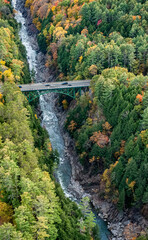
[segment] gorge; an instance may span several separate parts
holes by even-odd
[[[62,188],[66,196],[70,198],[73,201],[80,201],[80,199],[86,195],[80,184],[73,179],[71,167],[70,158],[73,153],[69,152],[64,145],[64,142],[58,122],[58,119],[54,110],[54,98],[55,98],[54,94],[49,94],[45,96],[41,96],[39,101],[40,103],[42,126],[46,128],[46,129],[49,134],[50,139],[53,149],[57,150],[59,154],[59,165],[56,174]],[[15,17],[17,22],[21,24],[20,32],[19,34],[22,42],[26,49],[27,55],[30,71],[35,70],[35,82],[48,82],[54,78],[46,69],[44,65],[44,55],[40,52],[37,44],[36,39],[35,33],[31,34],[31,36],[28,35],[27,26],[28,26],[24,17],[22,13],[24,9],[23,3],[18,0],[12,0],[12,5],[16,11]],[[106,224],[96,213],[95,216],[97,225],[98,223],[101,239],[102,240],[107,240],[109,235],[109,231],[107,229]],[[67,152],[69,153],[69,159],[66,155]],[[28,22],[32,20],[28,18]],[[70,184],[70,189],[68,188]]]
[[[0,0],[0,147],[0,240],[31,240],[35,239],[84,240],[97,239],[106,240],[147,240],[148,217],[148,120],[148,108],[147,49],[148,45],[147,30],[147,2],[143,0],[122,0],[116,1],[96,0],[12,0],[11,4],[8,0]],[[61,81],[72,86],[71,81],[75,80],[90,79],[90,88],[88,92],[82,91],[82,96],[76,95],[74,100],[63,94],[51,94],[43,95],[29,104],[28,100],[29,94],[20,92],[21,84],[36,83],[43,83],[48,86],[50,82]],[[97,233],[97,228],[94,223],[94,219],[99,228],[100,234]],[[93,214],[88,204],[90,198],[90,203]]]

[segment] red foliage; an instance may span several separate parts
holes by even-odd
[[[136,97],[137,100],[138,98],[139,102],[142,102],[143,98],[144,97],[140,94],[139,93]]]
[[[10,2],[6,0],[4,0],[5,5],[6,4],[10,4]]]
[[[102,22],[101,18],[99,21],[98,19],[97,26],[101,24]]]

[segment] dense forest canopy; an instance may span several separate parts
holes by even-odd
[[[135,206],[140,209],[144,216],[148,217],[148,86],[148,80],[147,76],[148,64],[148,2],[144,0],[59,0],[26,0],[25,6],[30,9],[33,22],[38,30],[38,43],[40,48],[46,55],[46,68],[54,67],[57,71],[57,80],[68,80],[91,79],[91,92],[77,98],[75,106],[68,113],[65,128],[75,140],[76,148],[80,161],[86,172],[91,168],[90,175],[100,175],[98,182],[99,193],[98,198],[110,200],[121,210]],[[86,214],[82,206],[83,215],[76,205],[64,197],[62,190],[58,185],[54,183],[52,174],[57,156],[56,152],[52,150],[46,131],[41,128],[39,120],[25,98],[14,83],[27,83],[31,81],[25,51],[18,37],[18,28],[12,8],[8,0],[0,0],[0,80],[3,84],[3,91],[0,95],[0,233],[0,239],[23,239],[27,240],[36,239],[61,239],[65,240],[74,239],[91,239],[93,225],[89,225],[93,217]],[[66,111],[70,100],[62,96],[61,101]]]
[[[68,0],[62,1],[38,1],[26,0],[26,7],[30,7],[31,13],[34,20],[33,21],[40,33],[38,35],[38,43],[43,52],[47,52],[48,56],[46,65],[49,66],[53,65],[57,66],[61,74],[58,77],[70,79],[80,79],[89,78],[98,73],[100,74],[103,69],[117,66],[126,67],[127,69],[135,74],[141,73],[146,74],[148,66],[147,57],[148,41],[147,30],[148,32],[147,21],[148,1],[138,1],[134,0],[126,1],[120,1],[116,0],[112,1],[101,0],[96,1],[90,0],[76,0],[72,1]]]
[[[26,7],[30,8],[34,23],[39,31],[38,38],[39,45],[43,52],[47,54],[47,58],[46,67],[53,65],[57,68],[59,73],[58,78],[67,80],[92,79],[91,88],[93,96],[88,95],[80,97],[74,109],[70,111],[65,125],[70,134],[75,138],[77,151],[79,155],[81,163],[88,169],[94,165],[93,175],[99,172],[102,176],[101,189],[101,195],[105,198],[111,198],[113,202],[117,204],[120,210],[133,205],[144,206],[148,203],[148,137],[148,80],[146,75],[148,68],[148,2],[143,0],[113,1],[100,0],[96,1],[90,0],[41,1],[31,0],[26,0]]]
[[[26,98],[21,92],[19,88],[16,84],[23,83],[27,83],[31,81],[29,70],[26,58],[26,52],[18,37],[18,31],[19,27],[14,17],[13,10],[9,2],[0,0],[0,83],[3,84],[0,96],[0,240],[16,239],[21,240],[30,240],[37,239],[41,240],[48,239],[61,239],[65,240],[73,239],[82,240],[86,239],[90,240],[92,235],[95,237],[96,231],[95,229],[94,216],[89,209],[89,202],[86,197],[80,207],[66,198],[60,186],[53,181],[53,172],[54,166],[58,160],[57,152],[52,150],[51,144],[46,130],[42,128],[33,107],[30,106]]]

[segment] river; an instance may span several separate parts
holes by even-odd
[[[54,95],[52,94],[48,94],[48,95],[40,97],[40,106],[42,113],[42,126],[44,126],[48,132],[50,137],[50,139],[53,149],[57,149],[57,150],[59,154],[59,165],[57,171],[57,176],[63,190],[66,196],[67,197],[68,197],[72,200],[77,202],[78,200],[71,190],[71,192],[68,188],[69,185],[72,184],[71,179],[72,171],[70,162],[67,156],[66,155],[66,150],[64,144],[64,140],[60,131],[59,122],[58,124],[58,119],[54,110]],[[15,17],[18,23],[21,23],[21,26],[19,34],[21,40],[26,49],[28,62],[29,64],[30,71],[34,70],[36,76],[40,74],[38,66],[41,64],[38,59],[38,54],[40,54],[40,52],[36,50],[32,43],[31,39],[28,33],[26,25],[26,20],[23,16],[19,9],[20,8],[19,4],[16,0],[12,0],[12,5],[13,7],[16,11]],[[99,226],[101,238],[101,240],[107,240],[108,238],[107,236],[109,233],[106,226],[106,224],[95,212],[96,222]],[[46,77],[45,75],[45,79],[46,81]]]

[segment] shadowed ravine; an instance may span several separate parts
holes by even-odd
[[[48,95],[40,97],[40,106],[42,113],[42,126],[44,126],[47,130],[49,134],[53,149],[57,149],[60,158],[60,162],[56,173],[59,181],[64,192],[67,197],[74,201],[78,201],[80,199],[77,199],[75,194],[73,194],[72,187],[70,188],[71,190],[68,188],[71,183],[72,186],[71,178],[72,174],[71,165],[69,159],[66,154],[66,147],[64,146],[64,142],[60,129],[57,116],[56,115],[54,109],[54,95],[52,94],[48,94]],[[38,82],[44,80],[45,82],[47,74],[43,79],[44,72],[43,74],[42,72],[42,77],[40,79],[39,76],[40,76],[39,65],[40,64],[38,56],[40,52],[35,50],[37,49],[33,46],[29,36],[27,30],[25,22],[25,18],[23,17],[21,12],[19,10],[19,4],[15,1],[17,0],[12,0],[12,4],[13,6],[17,11],[16,15],[15,17],[18,23],[21,23],[21,27],[20,32],[19,34],[23,44],[26,48],[28,61],[30,70],[34,70],[36,74],[36,81]],[[108,232],[106,225],[106,224],[95,212],[96,219],[96,223],[99,225],[101,237],[102,240],[108,240],[107,236]],[[79,185],[78,187],[78,192],[79,190]]]

